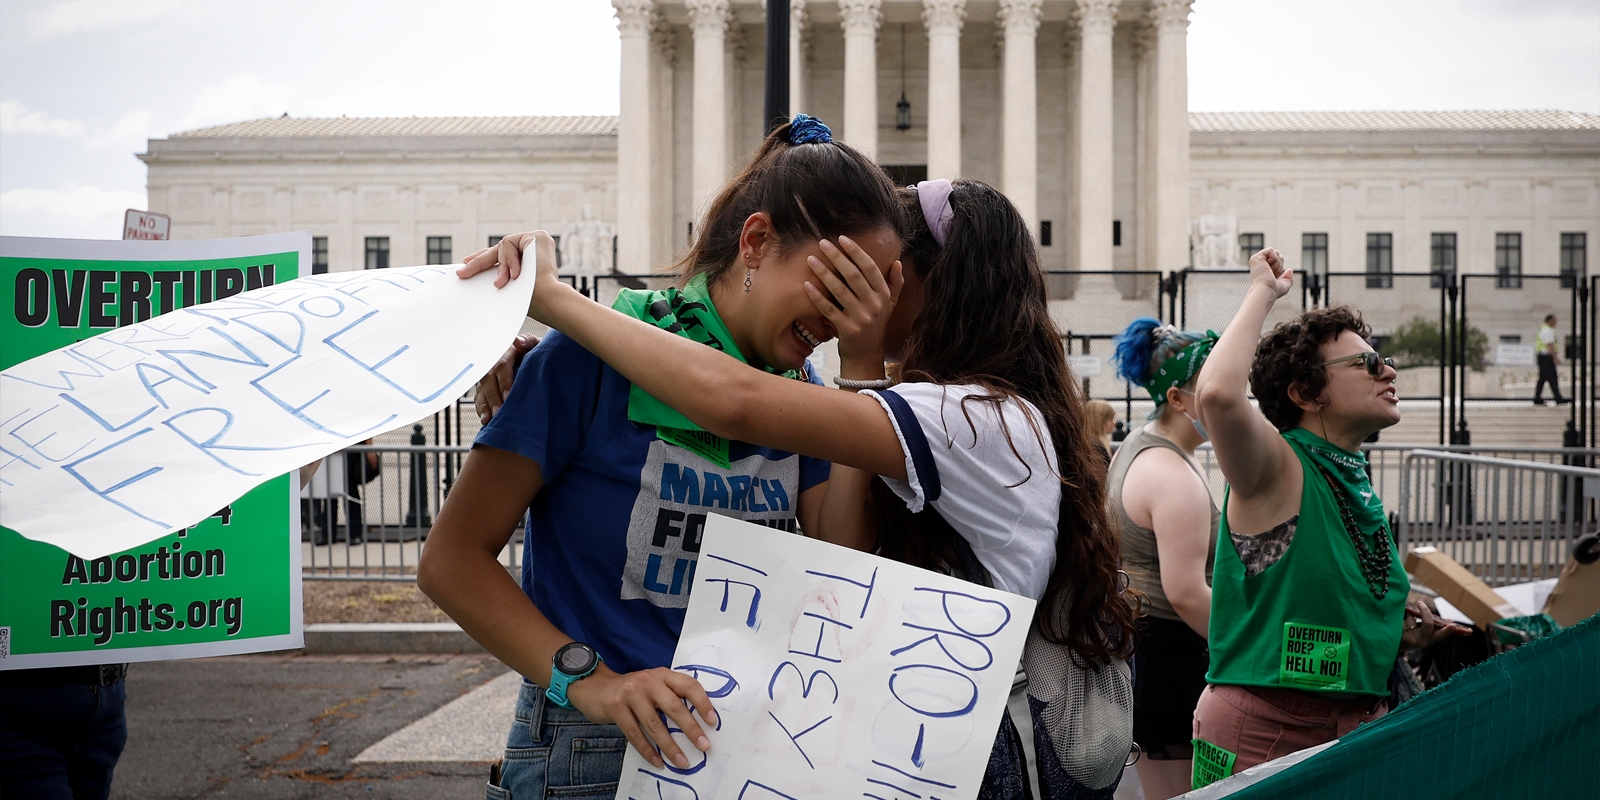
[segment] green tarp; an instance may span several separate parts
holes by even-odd
[[[1551,636],[1523,646],[1460,673],[1445,683],[1291,768],[1227,796],[1232,800],[1259,798],[1403,798],[1413,800],[1600,797],[1600,615]]]

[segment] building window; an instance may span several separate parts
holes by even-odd
[[[1052,245],[1053,233],[1052,220],[1042,220],[1040,224],[1040,247],[1047,247]],[[1114,230],[1114,245],[1117,244],[1116,237],[1118,236]]]
[[[1366,288],[1388,289],[1393,287],[1392,233],[1367,233],[1366,238],[1366,284]]]
[[[1495,233],[1496,251],[1495,256],[1496,288],[1522,289],[1522,253],[1520,233]]]
[[[1309,275],[1325,275],[1328,270],[1328,233],[1302,233],[1302,273]]]
[[[505,237],[504,235],[490,235],[487,240],[487,246],[492,248],[497,246]]]
[[[1586,234],[1581,232],[1575,233],[1561,233],[1560,238],[1561,248],[1560,259],[1561,288],[1568,289],[1573,287],[1577,279],[1586,274]]]
[[[313,237],[312,260],[312,274],[324,274],[328,272],[328,237]]]
[[[365,237],[365,269],[384,269],[389,267],[389,237]]]
[[[1257,252],[1264,249],[1264,233],[1240,233],[1238,239],[1240,254],[1239,264],[1248,264],[1251,257]]]
[[[447,236],[438,237],[431,236],[426,238],[427,259],[426,263],[430,265],[452,264],[451,254],[452,244],[451,237]]]
[[[1447,276],[1453,276],[1456,271],[1456,255],[1457,237],[1455,233],[1442,233],[1436,232],[1431,234],[1430,261],[1430,288],[1443,288],[1446,284]]]

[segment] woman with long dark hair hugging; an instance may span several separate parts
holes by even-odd
[[[1134,610],[1120,591],[1116,532],[1105,507],[1104,462],[1087,427],[1083,398],[1066,364],[1059,331],[1050,318],[1035,245],[1022,217],[1001,193],[977,181],[929,181],[900,194],[912,212],[902,258],[883,271],[878,259],[847,237],[821,242],[767,241],[762,251],[783,253],[801,244],[818,247],[806,289],[813,305],[840,336],[841,386],[860,391],[835,391],[747,369],[731,358],[589,301],[555,277],[553,241],[541,231],[507,238],[498,251],[468,260],[463,276],[499,266],[502,280],[520,274],[522,250],[535,252],[538,275],[529,315],[562,332],[648,393],[715,435],[833,461],[819,537],[922,567],[953,573],[1040,601],[1027,648],[1049,666],[1030,680],[1061,681],[1070,668],[1085,671],[1120,669],[1133,646]],[[1097,740],[1059,758],[1048,731],[1034,726],[1046,796],[1110,796],[1127,754],[1131,731],[1093,731]],[[981,797],[1028,797],[1019,739],[1007,718],[1000,729]],[[664,728],[641,715],[623,731],[648,758],[666,738]],[[885,354],[899,357],[896,379],[886,376]],[[520,376],[503,413],[515,408]],[[699,727],[682,723],[692,741]]]

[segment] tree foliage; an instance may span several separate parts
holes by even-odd
[[[1381,351],[1383,355],[1395,358],[1399,367],[1438,366],[1442,361],[1440,335],[1440,325],[1434,320],[1419,314],[1396,329],[1384,344]],[[1474,371],[1483,371],[1488,356],[1489,346],[1487,334],[1477,328],[1469,326],[1466,330],[1465,341],[1465,364]]]

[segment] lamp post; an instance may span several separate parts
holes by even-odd
[[[766,134],[789,120],[789,39],[790,5],[788,0],[766,0],[766,35],[765,94]]]
[[[911,105],[907,98],[905,88],[906,81],[905,24],[902,22],[901,29],[902,92],[899,100],[896,104],[896,129],[902,131],[909,130],[911,126]]]

